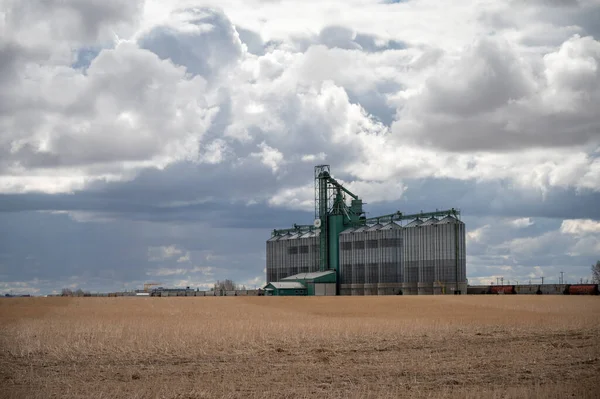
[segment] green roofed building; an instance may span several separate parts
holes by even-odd
[[[329,271],[302,273],[286,277],[281,280],[283,282],[289,282],[291,281],[299,283],[306,287],[308,296],[324,296],[329,295],[336,296],[336,273],[333,269]]]
[[[307,291],[306,287],[302,284],[298,282],[292,281],[287,281],[285,282],[272,282],[267,284],[264,288],[265,294],[268,296],[307,296]]]

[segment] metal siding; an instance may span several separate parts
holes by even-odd
[[[317,296],[324,296],[325,294],[325,284],[314,284],[314,295]]]
[[[403,245],[402,256],[404,277],[403,282],[403,291],[405,294],[412,295],[417,294],[417,286],[419,275],[419,265],[421,256],[419,250],[421,246],[420,233],[418,225],[423,222],[415,220],[407,225],[403,230]]]
[[[366,264],[367,262],[365,245],[366,239],[366,232],[363,230],[355,234],[353,248],[354,265],[353,272],[353,284],[365,284],[366,280]]]
[[[389,226],[386,228],[379,230],[379,248],[380,255],[378,284],[389,284],[393,283],[400,284],[403,282],[402,251],[403,246],[402,229],[401,227],[394,224],[394,226]]]
[[[369,295],[372,289],[371,285],[378,283],[379,275],[379,267],[380,259],[378,226],[377,225],[370,228],[364,233],[365,237],[365,277],[364,283],[369,285]],[[368,294],[366,290],[364,294]]]
[[[353,260],[352,253],[352,241],[353,233],[347,230],[345,233],[340,234],[339,238],[340,244],[340,265],[339,276],[340,284],[351,284],[352,280],[352,273],[353,269],[352,260]]]
[[[334,283],[326,283],[322,285],[326,286],[325,287],[325,295],[330,296],[335,296],[336,294],[336,284]]]
[[[320,249],[319,234],[315,233],[315,234],[309,238],[310,246],[309,251],[310,255],[309,260],[308,272],[315,272],[319,270],[320,253]]]
[[[435,268],[435,258],[436,244],[435,240],[436,228],[435,224],[438,220],[434,218],[430,218],[418,227],[420,238],[420,250],[418,287],[418,294],[423,295],[433,294],[433,288]]]

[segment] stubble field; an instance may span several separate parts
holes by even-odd
[[[4,398],[205,398],[302,397],[339,398],[378,397],[437,398],[600,398],[600,297],[529,296],[395,297],[320,297],[286,298],[269,297],[157,298],[0,298],[0,396]]]

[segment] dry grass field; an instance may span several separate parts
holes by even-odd
[[[252,398],[256,397],[325,398],[600,398],[600,297],[504,296],[419,297],[395,296],[391,297],[325,297],[279,298],[275,297],[151,298],[0,298],[0,398]]]

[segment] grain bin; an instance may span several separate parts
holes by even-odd
[[[421,262],[421,234],[418,228],[423,222],[421,219],[416,219],[405,226],[403,230],[404,234],[403,240],[404,246],[403,248],[404,272],[403,293],[407,295],[416,295],[419,275],[419,265]]]
[[[378,230],[383,226],[380,224],[376,224],[369,227],[364,231],[365,243],[365,274],[364,295],[377,295],[377,285],[379,282],[379,267],[380,259],[379,236]]]
[[[433,294],[433,290],[435,263],[435,254],[436,244],[435,239],[436,225],[439,220],[434,217],[432,217],[415,227],[419,235],[420,243],[419,247],[420,259],[419,258],[418,282],[417,286],[419,295],[429,295]]]
[[[340,292],[341,295],[348,295],[350,294],[348,285],[352,283],[353,263],[353,232],[357,229],[353,228],[349,228],[341,232],[339,236],[340,266],[339,272]]]
[[[365,273],[365,265],[366,261],[365,256],[365,233],[369,226],[363,226],[358,228],[351,233],[353,246],[352,253],[352,284],[351,289],[352,295],[364,295]]]

